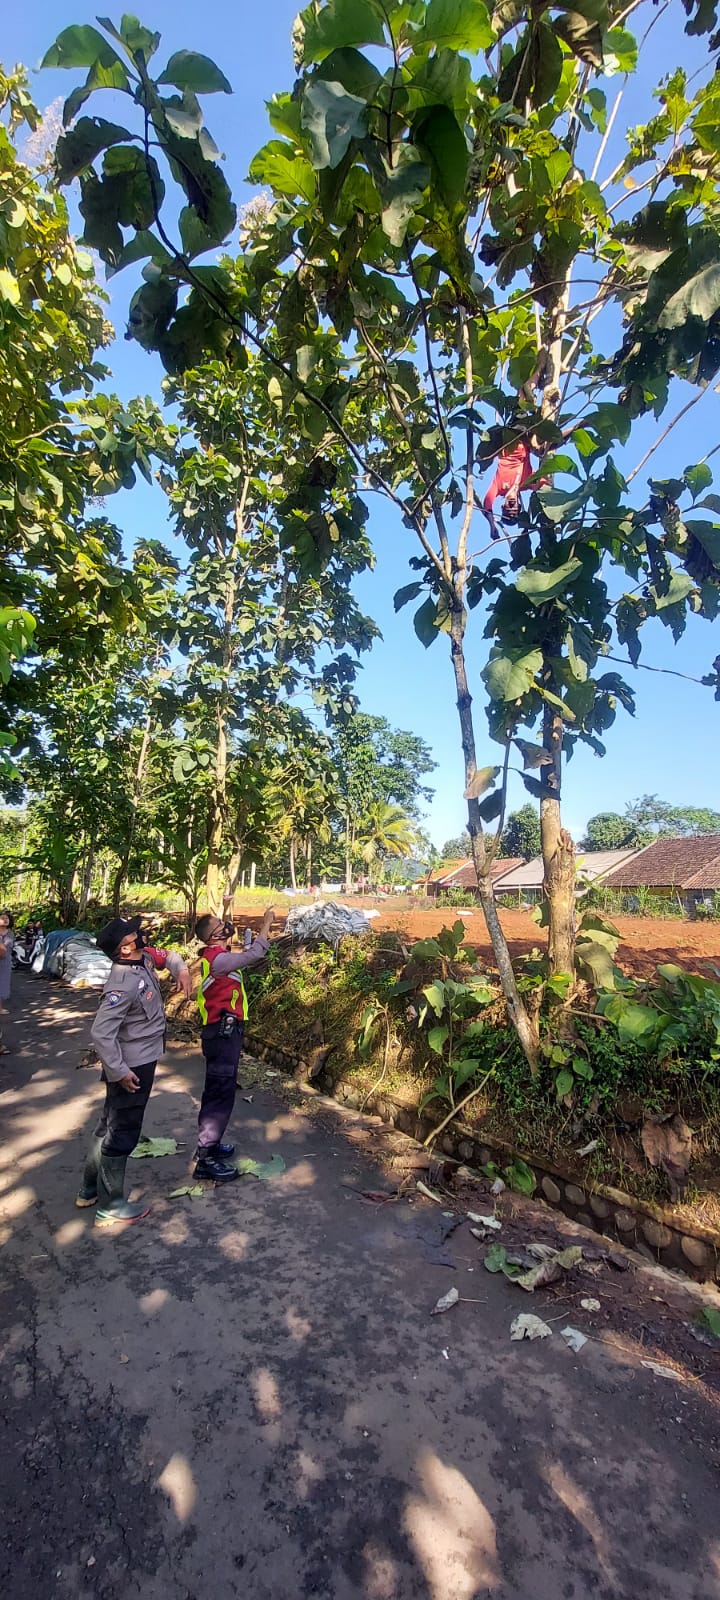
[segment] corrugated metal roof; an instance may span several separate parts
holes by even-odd
[[[579,881],[585,880],[596,881],[638,852],[630,850],[587,852],[577,855],[577,873]],[[514,869],[500,879],[495,881],[494,887],[500,892],[524,889],[541,889],[543,884],[543,860],[539,857]]]
[[[623,864],[608,876],[607,885],[613,888],[675,888],[710,889],[720,886],[720,834],[689,838],[660,838],[634,855],[630,861]]]
[[[465,859],[438,869],[429,875],[427,882],[435,884],[441,888],[461,887],[473,889],[477,887],[477,878],[472,858]],[[493,883],[507,871],[522,863],[523,858],[498,858],[491,864],[491,879]]]

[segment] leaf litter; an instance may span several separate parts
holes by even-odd
[[[178,1149],[177,1141],[170,1137],[142,1137],[131,1154],[132,1159],[140,1159],[146,1157],[161,1157],[176,1154]]]
[[[440,1298],[432,1309],[430,1314],[434,1316],[446,1312],[459,1302],[460,1298],[458,1288],[452,1287]]]
[[[269,1162],[261,1162],[249,1157],[240,1157],[234,1164],[240,1176],[252,1176],[263,1181],[267,1181],[279,1176],[286,1170],[286,1164],[282,1156],[274,1154]]]
[[[551,1336],[553,1330],[538,1317],[532,1314],[521,1314],[514,1319],[510,1329],[510,1337],[512,1341],[544,1339]]]

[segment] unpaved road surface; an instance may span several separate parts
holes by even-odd
[[[609,1315],[585,1320],[590,1342],[575,1356],[559,1336],[566,1316],[578,1323],[577,1290],[565,1304],[548,1290],[531,1296],[482,1269],[482,1248],[464,1223],[445,1243],[450,1266],[428,1260],[427,1219],[443,1211],[424,1200],[375,1203],[362,1195],[386,1183],[386,1171],[350,1138],[353,1125],[254,1085],[251,1104],[239,1097],[234,1131],[242,1154],[285,1157],[286,1171],[268,1183],[247,1179],[197,1200],[165,1198],[187,1175],[201,1072],[201,1059],[184,1045],[171,1049],[146,1118],[146,1133],[173,1135],[188,1146],[174,1157],[131,1163],[136,1188],[154,1200],[150,1219],[120,1235],[92,1229],[92,1214],[72,1208],[80,1161],[99,1097],[96,1073],[77,1070],[95,999],[21,976],[6,1036],[16,1053],[0,1062],[3,1176],[0,1203],[3,1338],[0,1353],[0,1591],[22,1600],[376,1600],[720,1600],[718,1355],[704,1346],[672,1347],[673,1376],[656,1376],[640,1365],[649,1348],[657,1359],[665,1287],[651,1274],[634,1274],[632,1319],[614,1342]],[[520,1310],[553,1319],[551,1339],[511,1344],[510,1323]],[[428,1312],[452,1284],[464,1299],[443,1317]],[[583,1292],[611,1298],[603,1270]]]

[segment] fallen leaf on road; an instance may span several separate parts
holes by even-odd
[[[541,1339],[551,1336],[552,1331],[550,1327],[534,1314],[522,1314],[515,1318],[511,1325],[510,1334],[511,1340],[521,1340],[526,1339],[530,1340]]]
[[[532,1292],[538,1288],[544,1287],[560,1279],[562,1275],[561,1268],[556,1259],[547,1258],[528,1271],[523,1273],[515,1279],[518,1285],[528,1292]]]
[[[585,1157],[592,1153],[597,1147],[599,1143],[599,1139],[594,1139],[577,1151],[578,1156]]]
[[[704,1332],[709,1332],[716,1339],[720,1340],[720,1310],[710,1307],[704,1307],[697,1314],[695,1320],[699,1328]]]
[[[147,1157],[161,1157],[177,1153],[177,1142],[174,1138],[160,1137],[145,1137],[140,1140],[131,1154],[132,1158],[137,1159]]]
[[[654,1375],[670,1378],[681,1381],[681,1375],[674,1369],[657,1363],[651,1360],[642,1360],[641,1365],[645,1368],[653,1372]]]
[[[513,1281],[518,1277],[523,1268],[509,1260],[505,1247],[495,1242],[488,1250],[483,1263],[485,1269],[492,1273],[502,1272]]]
[[[453,1286],[445,1295],[440,1298],[432,1309],[430,1314],[434,1316],[445,1312],[452,1308],[460,1300],[459,1291]]]
[[[167,1198],[172,1199],[187,1196],[194,1197],[202,1197],[206,1192],[202,1185],[193,1185],[195,1186],[186,1185],[178,1188],[168,1193]]]
[[[444,1203],[441,1197],[436,1194],[423,1183],[422,1180],[416,1180],[416,1187],[424,1196],[438,1204],[443,1205]]]
[[[561,1336],[569,1347],[574,1353],[578,1353],[588,1341],[586,1336],[579,1330],[569,1325],[560,1330]]]
[[[594,1298],[589,1297],[581,1299],[580,1304],[581,1308],[588,1312],[598,1312],[601,1308],[600,1301]]]
[[[498,1178],[493,1182],[490,1193],[496,1196],[504,1192],[506,1188],[506,1185],[502,1178]]]
[[[252,1104],[254,1096],[250,1095],[243,1096],[244,1103]]]
[[[502,1225],[501,1221],[493,1215],[486,1216],[472,1212],[467,1212],[468,1218],[473,1222],[487,1229],[497,1231],[501,1229]]]
[[[248,1157],[241,1157],[234,1163],[240,1176],[253,1176],[264,1181],[278,1176],[285,1171],[286,1165],[284,1160],[279,1154],[275,1154],[269,1162],[263,1163]]]

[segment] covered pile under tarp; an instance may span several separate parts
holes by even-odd
[[[363,911],[335,901],[327,902],[319,901],[310,906],[294,908],[288,914],[284,931],[296,942],[309,943],[326,943],[335,948],[344,936],[368,933],[371,929],[371,919],[379,915],[376,910]]]
[[[111,969],[111,963],[108,957],[98,949],[94,938],[83,930],[54,930],[47,935],[43,949],[33,962],[33,970],[36,974],[61,978],[74,987],[101,987],[106,981]]]

